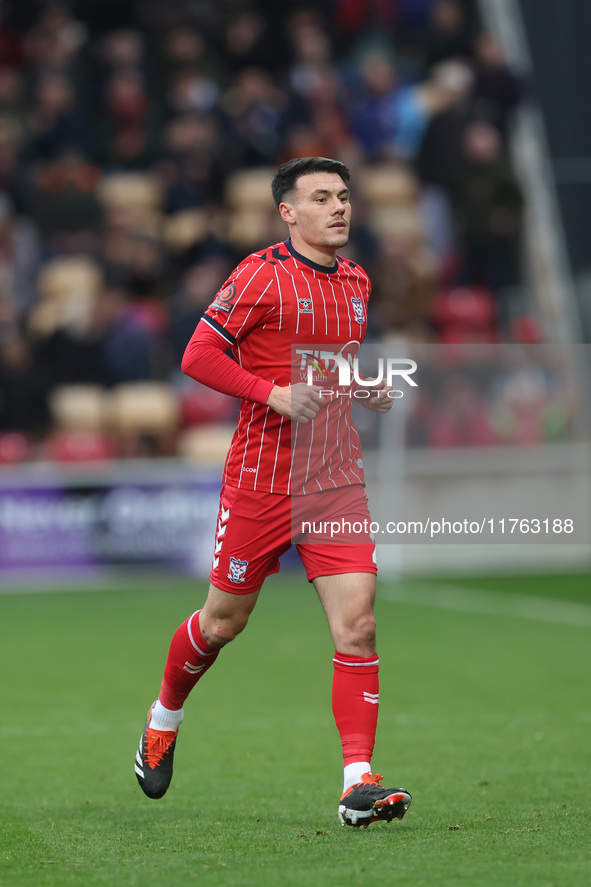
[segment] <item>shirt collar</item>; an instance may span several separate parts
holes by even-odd
[[[293,257],[299,261],[315,270],[325,273],[335,273],[338,269],[338,260],[335,259],[334,265],[330,267],[316,263],[302,255],[294,249],[290,239],[287,239],[284,244]]]

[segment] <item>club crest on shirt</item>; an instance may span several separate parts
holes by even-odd
[[[363,300],[361,298],[351,297],[351,303],[355,316],[355,321],[360,324],[364,324],[366,320]]]
[[[235,284],[230,284],[218,293],[215,298],[212,307],[228,314],[232,311],[237,292]]]
[[[227,575],[230,580],[235,583],[241,583],[245,581],[246,575],[246,571],[248,564],[248,560],[243,560],[230,556],[229,571]]]
[[[298,314],[313,314],[313,303],[311,297],[298,297]]]

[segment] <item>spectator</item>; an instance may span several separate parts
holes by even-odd
[[[382,216],[361,199],[348,249],[349,257],[374,267],[374,292],[368,323],[376,336],[389,334],[429,338],[432,289],[483,278],[498,290],[514,277],[521,210],[518,188],[509,200],[511,173],[503,153],[506,131],[521,88],[491,36],[483,33],[473,42],[473,0],[384,0],[366,5],[345,0],[277,3],[272,0],[221,0],[217,3],[119,0],[4,5],[0,17],[0,335],[8,342],[23,328],[31,359],[47,367],[47,383],[73,379],[111,383],[132,378],[174,379],[175,360],[192,325],[214,291],[213,278],[228,259],[235,265],[248,249],[268,240],[270,222],[265,209],[250,215],[229,199],[230,175],[252,167],[272,167],[293,156],[338,156],[355,170],[375,163],[415,170],[419,179],[415,209],[382,204]],[[68,300],[68,312],[84,322],[73,328],[56,302],[47,302],[40,282],[55,258],[90,260],[104,277],[91,303]],[[476,120],[496,130],[499,146],[488,136],[489,157],[464,152],[464,134]],[[460,179],[464,170],[477,190],[486,180],[488,206]],[[472,57],[468,66],[456,56]]]
[[[212,41],[208,40],[204,32],[198,28],[186,23],[174,22],[164,29],[164,35],[158,35],[160,39],[156,40],[153,49],[153,54],[157,60],[159,82],[168,87],[177,72],[181,70],[191,69],[212,80],[220,90],[227,78],[227,74],[223,64],[223,57],[213,51]]]
[[[374,317],[384,330],[403,330],[425,326],[436,281],[436,265],[434,256],[423,241],[420,230],[411,224],[397,233],[385,233],[378,240],[377,256],[371,272],[374,304]]]
[[[65,4],[50,4],[41,14],[34,26],[25,36],[25,52],[35,78],[40,79],[52,72],[58,72],[71,77],[77,70],[79,59],[79,53],[86,40],[86,31],[68,10]]]
[[[111,30],[102,40],[101,57],[107,79],[115,73],[125,71],[142,75],[145,74],[146,63],[145,42],[138,30],[129,28]]]
[[[5,61],[6,57],[0,53],[0,118],[15,121],[20,131],[28,137],[28,114],[25,99],[25,86],[23,74],[15,67],[8,66]]]
[[[356,0],[332,0],[330,14],[335,26],[340,48],[345,52],[350,52],[360,41],[378,34],[393,34],[398,25],[400,13],[400,0],[386,0],[376,3],[361,3]]]
[[[179,366],[188,342],[204,312],[211,302],[211,295],[217,291],[231,270],[231,264],[224,256],[211,256],[189,268],[184,275],[179,290],[172,299],[171,314],[171,339],[175,365]]]
[[[158,112],[148,93],[145,82],[139,73],[134,70],[121,69],[114,72],[106,84],[97,126],[95,131],[96,157],[101,164],[112,169],[143,169],[156,159],[157,155],[160,124]]]
[[[394,60],[381,51],[371,51],[360,64],[361,86],[357,100],[351,105],[351,125],[364,149],[366,157],[377,160],[394,159],[412,162],[419,152],[430,120],[463,102],[468,94],[471,78],[466,66],[456,62],[443,64],[435,69],[431,78],[422,83],[406,85],[399,83]]]
[[[391,145],[392,137],[390,119],[390,110],[397,98],[399,83],[394,59],[383,51],[371,51],[364,56],[359,64],[359,82],[350,105],[349,118],[351,127],[361,146],[366,158],[370,160],[379,160],[392,155]]]
[[[162,341],[165,322],[164,316],[158,312],[142,311],[140,305],[133,305],[129,292],[122,288],[111,288],[104,291],[97,306],[97,312],[95,318],[95,328],[99,334],[98,341],[99,362],[103,384],[110,386],[125,382],[149,380],[157,377],[161,356]]]
[[[477,116],[495,126],[505,142],[512,115],[524,93],[524,84],[511,70],[506,64],[500,42],[489,32],[479,32],[475,40],[474,49],[476,68],[474,87],[474,103]]]
[[[28,211],[40,230],[48,245],[54,250],[67,252],[93,250],[102,225],[103,217],[102,209],[96,196],[96,190],[100,177],[100,170],[88,162],[84,156],[74,150],[67,150],[50,163],[39,166],[34,173],[28,198]]]
[[[16,213],[26,212],[27,206],[27,193],[28,189],[27,172],[21,158],[21,148],[26,139],[26,132],[15,117],[0,117],[0,189],[9,199]]]
[[[48,430],[50,418],[47,399],[49,388],[49,380],[31,345],[24,335],[18,334],[11,339],[3,343],[0,352],[0,431],[23,431],[35,436],[40,435]]]
[[[240,152],[239,163],[243,166],[252,166],[273,164],[280,149],[284,126],[285,95],[274,83],[269,73],[262,68],[244,68],[237,76],[232,86],[223,96],[222,106],[229,123],[231,139],[236,139]]]
[[[415,165],[422,182],[427,186],[434,185],[449,192],[458,177],[461,164],[463,138],[465,129],[476,118],[471,100],[472,78],[469,67],[463,62],[453,61],[443,63],[435,68],[433,72],[435,78],[441,78],[446,88],[455,93],[447,108],[432,117],[425,131]]]
[[[40,79],[36,86],[33,110],[30,119],[31,135],[29,145],[30,154],[34,159],[53,160],[69,148],[85,154],[89,146],[87,137],[89,122],[76,104],[75,92],[69,79],[61,73],[52,73]]]
[[[491,421],[489,405],[485,396],[472,381],[458,372],[446,379],[437,404],[433,406],[428,416],[426,446],[438,448],[489,446],[499,442]]]
[[[35,301],[34,278],[40,259],[39,240],[33,227],[26,217],[15,218],[12,205],[6,195],[0,192],[0,297],[4,306],[0,319],[0,340],[5,337],[1,329],[8,320],[8,313],[13,319],[10,323],[11,329],[23,319],[25,311]],[[12,310],[7,313],[9,305]]]
[[[9,68],[18,70],[24,68],[25,64],[25,57],[23,39],[20,33],[11,24],[7,17],[3,14],[4,10],[0,10],[0,58],[3,64]]]
[[[286,57],[286,51],[281,32],[272,33],[269,19],[264,16],[255,8],[244,8],[232,12],[229,16],[222,35],[222,53],[230,77],[238,75],[245,69],[258,68],[273,74],[283,65]]]
[[[461,0],[437,0],[431,8],[428,25],[424,41],[426,53],[426,63],[429,67],[443,61],[454,58],[462,58],[466,59],[472,57],[472,29],[465,5]]]
[[[515,282],[517,271],[516,245],[521,225],[523,198],[519,185],[504,154],[501,139],[496,129],[486,123],[472,123],[464,133],[462,164],[458,172],[452,194],[458,236],[462,254],[462,265],[460,273],[460,284],[481,284],[490,288],[497,294],[506,286]]]
[[[218,85],[212,78],[190,67],[177,69],[171,76],[166,98],[168,106],[173,114],[179,114],[195,112],[205,114],[210,113],[217,108],[220,92]]]

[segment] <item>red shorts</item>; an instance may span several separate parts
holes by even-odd
[[[374,544],[369,532],[370,519],[366,494],[362,485],[349,486],[299,497],[240,489],[226,485],[222,488],[216,530],[213,563],[210,578],[213,585],[226,591],[241,594],[250,593],[259,589],[267,576],[280,570],[279,557],[295,544],[309,581],[320,576],[359,572],[377,573]]]

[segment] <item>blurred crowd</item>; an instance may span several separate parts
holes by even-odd
[[[451,448],[506,445],[531,447],[546,443],[575,439],[580,431],[577,415],[581,413],[572,379],[559,348],[537,344],[509,345],[464,345],[460,353],[453,354],[453,350],[422,346],[420,384],[416,390],[406,425],[406,440],[409,447],[447,449]]]
[[[354,225],[347,255],[362,262],[374,282],[369,335],[376,340],[447,343],[540,340],[536,323],[512,297],[518,283],[523,197],[507,148],[512,116],[524,93],[524,85],[505,63],[498,41],[480,26],[475,3],[465,0],[134,0],[6,0],[0,6],[0,463],[35,458],[97,458],[175,453],[204,445],[198,434],[186,435],[208,427],[207,447],[219,450],[214,430],[233,420],[235,403],[180,376],[179,360],[200,316],[234,265],[248,253],[287,236],[270,198],[269,180],[276,165],[294,156],[323,155],[344,160],[352,174]]]

